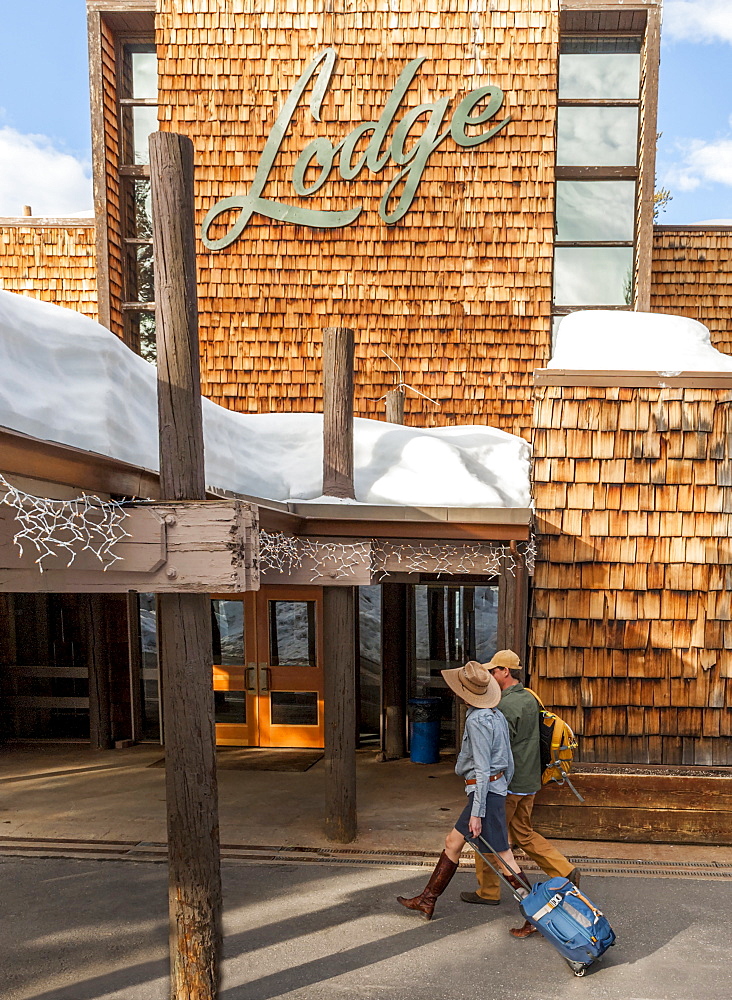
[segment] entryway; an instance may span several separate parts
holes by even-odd
[[[217,744],[221,746],[298,747],[321,748],[324,742],[323,705],[322,592],[320,587],[284,587],[264,586],[258,591],[235,597],[214,595],[212,602],[213,679]]]

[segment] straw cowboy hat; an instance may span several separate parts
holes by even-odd
[[[448,686],[460,697],[471,706],[479,708],[494,708],[499,702],[501,698],[501,690],[498,684],[489,671],[489,664],[483,664],[471,659],[463,667],[443,670],[441,672]]]

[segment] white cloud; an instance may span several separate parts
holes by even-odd
[[[34,215],[61,216],[85,211],[93,204],[90,164],[54,147],[52,140],[43,135],[24,134],[8,126],[0,128],[0,216],[21,216],[24,205],[30,205]]]
[[[682,191],[693,191],[703,185],[716,183],[732,187],[732,136],[707,142],[700,140],[692,140],[684,146],[684,154],[681,161],[667,170],[662,181],[663,186]]]
[[[663,9],[663,34],[665,39],[689,42],[725,42],[732,43],[732,5],[729,0],[666,0]]]

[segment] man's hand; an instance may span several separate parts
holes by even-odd
[[[472,836],[476,837],[480,835],[482,831],[482,817],[471,816],[469,822],[469,829]]]

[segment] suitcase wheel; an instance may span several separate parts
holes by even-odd
[[[588,966],[584,964],[579,962],[575,962],[567,959],[567,962],[576,977],[581,977],[585,975]]]

